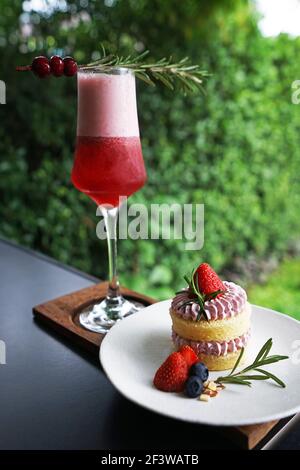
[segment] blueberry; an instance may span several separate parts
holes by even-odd
[[[207,380],[208,378],[209,373],[207,368],[205,364],[201,362],[196,362],[196,363],[192,365],[189,372],[191,376],[196,376],[200,378],[203,382]]]
[[[185,393],[188,397],[193,398],[200,396],[203,390],[203,383],[201,379],[199,377],[195,376],[190,376],[187,380],[185,386]]]

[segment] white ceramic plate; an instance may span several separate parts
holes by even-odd
[[[153,305],[136,314],[117,323],[106,336],[101,346],[100,359],[107,376],[120,393],[130,400],[152,411],[171,417],[186,421],[214,425],[242,425],[265,422],[293,415],[300,410],[300,322],[282,314],[257,306],[253,306],[252,321],[252,339],[250,345],[249,360],[253,359],[266,340],[273,337],[272,353],[291,356],[289,359],[265,367],[274,373],[286,383],[287,387],[283,389],[270,381],[254,381],[251,388],[240,385],[227,385],[226,389],[208,403],[186,397],[182,394],[168,393],[157,390],[152,383],[155,372],[173,349],[170,336],[171,322],[168,312],[170,304],[168,300]],[[209,375],[211,379],[227,373],[214,372]]]

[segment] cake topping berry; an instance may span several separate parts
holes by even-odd
[[[199,312],[197,316],[197,321],[199,321],[203,315],[208,322],[209,319],[205,310],[205,302],[210,301],[217,297],[224,294],[226,290],[226,287],[217,275],[210,266],[206,263],[202,263],[198,268],[194,269],[190,277],[184,275],[184,278],[188,285],[188,292],[189,296],[188,300],[180,306],[196,303],[198,303],[200,307]],[[177,292],[178,294],[183,292]]]
[[[208,369],[205,364],[199,361],[199,362],[194,363],[191,367],[189,373],[191,375],[199,377],[203,382],[206,382],[208,378],[209,373]]]
[[[76,61],[71,57],[65,57],[63,60],[60,56],[54,55],[49,61],[47,57],[43,56],[39,56],[34,59],[31,65],[21,66],[16,66],[16,71],[31,71],[40,78],[45,78],[51,74],[56,77],[60,77],[63,75],[70,77],[74,76],[77,72],[78,68]]]
[[[182,355],[178,352],[174,352],[169,356],[156,372],[153,383],[157,389],[168,392],[179,392],[183,391],[186,381],[188,377],[188,367],[186,361]]]
[[[209,295],[219,290],[224,291],[227,289],[216,273],[211,267],[208,263],[202,263],[197,269],[194,276],[197,276],[198,284],[200,292],[205,295]]]
[[[197,355],[191,347],[187,345],[185,345],[181,347],[178,352],[182,355],[186,362],[189,368],[191,366],[198,361],[198,357]]]
[[[44,56],[37,56],[33,61],[31,65],[31,69],[34,73],[36,75],[40,78],[44,78],[50,75],[51,71],[50,65],[49,64],[49,60]]]
[[[64,69],[64,75],[69,77],[74,76],[77,72],[77,64],[73,58],[71,57],[66,57],[63,59]]]
[[[59,56],[55,55],[51,57],[50,62],[51,73],[56,77],[59,77],[63,75],[64,73],[64,64],[63,59]]]
[[[193,375],[188,378],[185,385],[185,393],[187,397],[191,398],[195,398],[201,395],[203,390],[203,381],[197,376]]]

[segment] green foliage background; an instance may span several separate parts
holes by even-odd
[[[106,247],[95,236],[95,206],[83,195],[78,193],[70,183],[76,120],[76,80],[60,79],[38,80],[29,73],[20,75],[14,72],[15,64],[29,64],[33,57],[42,53],[50,55],[54,52],[73,55],[82,64],[97,56],[101,42],[111,50],[126,53],[147,48],[155,59],[172,54],[176,59],[188,55],[212,74],[205,86],[206,96],[195,95],[186,97],[158,87],[154,89],[138,83],[139,111],[144,156],[148,173],[148,184],[132,198],[132,202],[157,203],[205,203],[205,245],[201,251],[184,251],[184,241],[172,240],[127,240],[120,243],[120,264],[121,280],[129,286],[159,297],[168,296],[182,284],[182,274],[204,259],[220,271],[236,270],[254,260],[259,269],[263,261],[271,257],[280,259],[299,238],[300,228],[299,208],[300,188],[299,184],[300,164],[299,152],[300,134],[299,108],[291,103],[291,82],[300,77],[300,40],[283,35],[276,38],[263,38],[257,26],[258,17],[251,2],[245,1],[156,0],[66,1],[67,8],[62,11],[53,8],[43,13],[22,11],[23,1],[1,0],[0,31],[0,79],[7,83],[7,104],[0,107],[1,120],[0,135],[0,234],[37,249],[71,265],[102,277],[106,275]]]

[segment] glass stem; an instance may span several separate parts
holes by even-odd
[[[109,276],[109,284],[107,296],[107,301],[112,302],[116,301],[120,295],[120,290],[118,277],[117,270],[117,229],[118,215],[119,209],[116,207],[111,209],[107,209],[102,207],[101,210],[104,220],[106,231],[107,236],[108,254]]]

